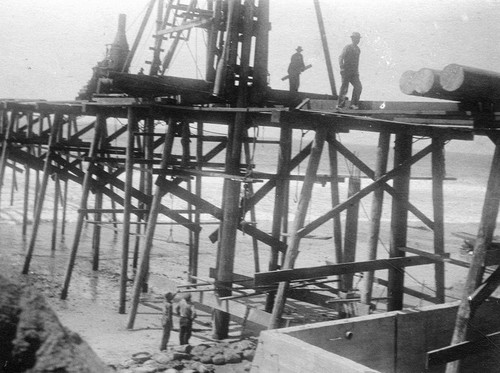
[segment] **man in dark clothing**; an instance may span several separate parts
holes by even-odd
[[[173,308],[172,301],[176,295],[168,291],[165,295],[165,300],[164,309],[162,317],[163,334],[160,346],[160,351],[166,350],[172,328],[173,328]]]
[[[353,85],[353,91],[350,109],[359,109],[359,100],[362,89],[362,85],[359,78],[359,70],[360,48],[358,47],[361,37],[358,32],[353,32],[351,36],[352,43],[344,47],[344,48],[339,58],[340,71],[342,80],[338,102],[338,108],[343,108],[345,105],[347,92],[348,92],[349,83]]]
[[[296,47],[296,52],[292,55],[290,63],[287,70],[289,79],[290,99],[289,97],[290,103],[290,107],[295,106],[297,93],[300,85],[300,74],[305,70],[305,66],[303,57],[301,53],[303,50],[301,46]]]
[[[180,345],[184,345],[188,344],[192,333],[192,327],[193,321],[196,317],[196,312],[193,304],[191,301],[191,295],[187,294],[181,301],[179,301],[176,307],[176,312],[180,319],[179,323],[180,325],[179,335],[180,341]]]

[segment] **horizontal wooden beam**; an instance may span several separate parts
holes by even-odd
[[[406,256],[408,257],[381,259],[368,261],[345,263],[322,266],[284,270],[256,273],[254,276],[255,286],[275,284],[274,283],[280,282],[330,276],[370,271],[391,269],[395,268],[431,264],[435,262],[429,258],[418,256]]]
[[[484,337],[476,340],[464,342],[431,351],[427,353],[426,368],[430,368],[435,366],[462,359],[469,355],[480,353],[492,349],[498,349],[498,345],[500,344],[500,332],[496,332],[484,336]]]

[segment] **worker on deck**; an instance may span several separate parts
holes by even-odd
[[[187,345],[191,336],[192,332],[192,326],[193,322],[197,315],[193,304],[191,301],[191,294],[186,294],[184,298],[180,300],[176,306],[176,314],[180,317],[179,326],[180,324],[179,333],[180,345]]]
[[[298,46],[295,53],[291,56],[291,60],[288,69],[289,86],[290,94],[289,100],[290,102],[289,106],[294,107],[296,103],[297,94],[300,84],[300,74],[305,70],[305,66],[303,56],[301,53],[303,50],[301,46]]]
[[[342,108],[345,106],[347,98],[346,97],[348,91],[349,83],[352,84],[353,88],[351,103],[350,108],[355,110],[359,109],[359,101],[362,90],[362,85],[359,76],[359,69],[360,49],[358,45],[360,42],[361,36],[359,32],[353,32],[351,36],[352,43],[345,46],[339,58],[340,71],[342,80],[341,88],[340,89],[337,108]]]

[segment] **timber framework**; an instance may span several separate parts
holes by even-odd
[[[484,266],[498,265],[500,258],[491,247],[500,198],[500,154],[498,130],[500,120],[494,106],[498,98],[473,96],[465,85],[451,97],[458,102],[361,102],[357,111],[337,111],[334,78],[330,73],[331,95],[299,93],[297,106],[289,107],[290,95],[267,87],[267,49],[269,26],[269,6],[267,1],[214,1],[207,9],[196,8],[196,2],[150,1],[144,23],[157,5],[155,42],[149,75],[127,73],[139,41],[130,48],[123,37],[124,19],[120,17],[119,32],[110,52],[111,57],[96,66],[93,76],[77,100],[57,102],[16,99],[0,100],[0,183],[11,169],[14,176],[24,173],[25,196],[23,232],[30,237],[23,270],[27,275],[36,250],[36,241],[49,183],[54,183],[56,193],[53,224],[53,248],[60,226],[64,230],[68,182],[82,186],[75,233],[60,297],[67,298],[84,222],[93,220],[93,270],[99,270],[99,245],[103,213],[112,214],[114,222],[122,222],[122,253],[119,300],[119,313],[127,312],[127,290],[131,290],[128,328],[133,328],[146,278],[158,219],[166,218],[189,232],[188,280],[197,286],[200,234],[204,226],[202,216],[208,215],[220,223],[209,235],[217,249],[217,258],[211,273],[214,285],[214,336],[227,338],[230,302],[247,295],[266,294],[266,302],[262,309],[251,309],[263,327],[277,328],[283,325],[283,311],[288,297],[323,306],[353,290],[353,274],[363,273],[364,288],[358,302],[370,308],[374,280],[388,288],[387,310],[402,310],[405,294],[438,304],[445,302],[445,264],[469,267],[466,292],[457,317],[453,344],[465,341],[468,320],[500,283],[497,269],[483,282]],[[453,259],[445,252],[443,184],[445,177],[444,146],[450,141],[471,141],[476,136],[488,136],[495,146],[480,226],[471,263]],[[176,46],[192,28],[203,28],[209,33],[206,80],[177,78],[166,76]],[[294,268],[302,240],[324,224],[333,222],[332,264],[310,268]],[[410,201],[411,167],[426,157],[431,157],[433,215],[428,217]],[[356,207],[366,197],[373,198],[370,224],[369,261],[355,261]],[[337,138],[338,134],[356,131],[379,134],[373,169]],[[405,287],[405,266],[434,265],[434,295],[425,294]],[[234,273],[238,230],[253,238],[254,276]],[[408,213],[412,214],[433,232],[433,245],[426,250],[407,247]],[[384,194],[392,197],[390,258],[381,258],[377,251]],[[346,199],[340,197],[339,186],[347,176],[339,174],[338,157],[343,156],[371,182],[361,187],[355,185]],[[330,185],[331,209],[312,221],[305,221],[315,182]],[[252,156],[252,143],[275,148],[275,171],[263,170]],[[255,214],[264,198],[271,198],[274,204],[270,231],[261,228]],[[214,204],[203,189],[204,181],[213,177],[223,180],[222,189],[210,192],[220,194],[220,204]],[[293,131],[312,131],[315,139],[294,153],[292,147]],[[293,219],[289,218],[290,181],[300,180],[301,190]],[[30,185],[37,183],[32,230],[28,232]],[[328,148],[329,175],[318,175],[318,168],[326,144]],[[277,140],[260,139],[254,128],[275,128]],[[132,234],[142,230],[142,237],[134,250],[134,263],[128,263]],[[186,209],[174,209],[163,201],[168,194],[186,205]],[[431,144],[415,152],[412,148],[415,138],[428,138]],[[342,243],[341,213],[347,211],[345,235],[353,238]],[[323,292],[295,291],[304,284],[315,286]],[[126,287],[132,265],[136,271],[132,290]],[[388,270],[388,280],[375,279],[375,271]],[[162,57],[162,41],[169,36],[170,48]],[[213,125],[224,129],[216,136],[205,131]],[[63,222],[58,222],[59,199],[63,201]],[[393,166],[388,165],[391,141],[394,141]],[[322,25],[319,1],[314,1],[321,31]],[[260,268],[263,251],[269,258],[266,268]],[[329,53],[323,31],[322,38],[326,57]],[[304,174],[295,171],[304,163]],[[95,206],[87,205],[92,194]],[[117,118],[123,126],[112,125]]]

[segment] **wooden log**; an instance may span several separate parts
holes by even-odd
[[[460,100],[460,96],[448,91],[444,90],[440,83],[441,71],[429,68],[423,68],[417,71],[407,71],[403,73],[400,79],[400,90],[407,95],[450,100]]]
[[[461,101],[487,101],[500,100],[500,73],[456,64],[450,64],[443,69],[440,78],[440,84],[444,90],[461,98]]]

